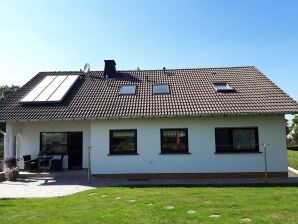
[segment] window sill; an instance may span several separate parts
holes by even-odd
[[[109,156],[121,156],[134,155],[140,155],[137,153],[122,153],[120,154],[106,154]]]
[[[213,154],[259,154],[263,153],[259,151],[253,151],[249,152],[245,151],[244,152],[238,151],[234,151],[236,152],[216,152]]]
[[[188,152],[185,152],[181,153],[159,153],[159,155],[189,155],[192,153]]]

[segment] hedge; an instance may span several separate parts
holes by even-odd
[[[287,149],[289,150],[298,151],[298,145],[294,146],[288,146]]]

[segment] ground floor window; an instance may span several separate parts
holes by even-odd
[[[179,153],[183,154],[184,153],[188,153],[188,129],[162,129],[160,130],[161,140],[161,154],[172,154]]]
[[[258,133],[258,128],[216,128],[215,130],[216,152],[258,152],[259,150]]]
[[[67,132],[41,132],[40,137],[40,153],[43,154],[67,154],[68,142],[68,137]]]
[[[110,154],[113,155],[113,154],[120,155],[133,154],[137,154],[137,130],[133,129],[131,130],[110,130]]]

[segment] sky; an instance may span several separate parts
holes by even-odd
[[[298,1],[283,0],[208,0],[204,1],[196,0],[120,0],[116,1],[60,0],[0,0],[0,85],[23,85],[40,71],[60,71],[79,70],[83,68],[85,63],[89,63],[92,70],[104,70],[104,59],[115,59],[118,69],[128,70],[137,68],[144,69],[212,67],[233,66],[244,66],[251,65],[255,66],[298,102]]]

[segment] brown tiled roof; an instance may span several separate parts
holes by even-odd
[[[298,104],[254,67],[229,67],[227,68],[212,68],[182,69],[164,70],[150,70],[118,71],[118,77],[108,82],[104,79],[102,71],[91,71],[86,75],[82,72],[42,72],[38,74],[13,95],[8,98],[0,108],[0,120],[57,119],[81,119],[122,118],[189,116],[232,115],[275,114],[298,113]],[[47,75],[76,75],[81,77],[61,103],[52,104],[48,103],[30,104],[23,104],[19,102],[25,95]],[[152,86],[159,83],[169,83],[172,94],[164,95],[152,95]],[[235,92],[219,93],[215,91],[212,82],[226,82],[237,91]],[[119,87],[125,84],[137,84],[137,95],[119,95]]]

